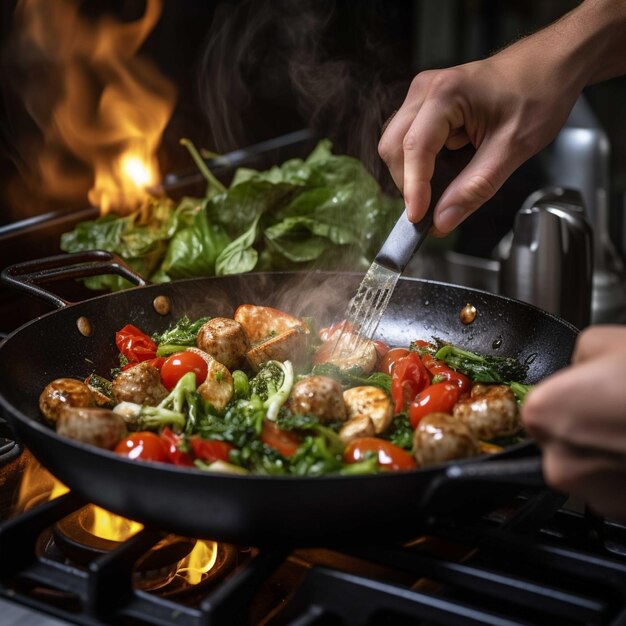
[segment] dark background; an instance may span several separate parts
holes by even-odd
[[[395,190],[375,151],[383,121],[400,105],[411,78],[422,69],[446,66],[484,57],[509,42],[548,23],[578,3],[564,0],[413,0],[364,0],[356,3],[349,0],[254,0],[243,2],[210,2],[206,0],[164,0],[161,19],[142,49],[176,85],[179,94],[175,110],[165,133],[159,155],[163,174],[191,167],[190,160],[177,141],[185,135],[200,146],[221,153],[307,126],[334,141],[336,151],[357,155],[390,193]],[[0,225],[53,210],[76,210],[87,205],[86,196],[52,199],[21,175],[33,166],[22,150],[24,138],[39,132],[25,111],[18,90],[26,70],[10,49],[15,2],[6,0],[0,5],[2,52],[0,151]],[[587,96],[611,140],[611,189],[612,235],[621,240],[622,207],[626,184],[626,133],[621,120],[626,103],[625,79],[616,79],[586,90]],[[494,240],[509,228],[513,215],[525,197],[543,182],[537,164],[531,161],[509,180],[500,194],[484,209],[477,223],[466,226],[465,251],[486,256]],[[80,4],[84,15],[93,19],[110,12],[124,20],[133,20],[144,11],[140,0],[86,0]]]

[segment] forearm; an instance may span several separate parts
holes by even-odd
[[[561,69],[561,79],[572,84],[573,88],[581,90],[585,87],[626,73],[626,0],[584,0],[581,4],[551,25],[528,38],[511,46],[513,52],[517,46],[523,46],[531,43],[536,46],[538,64],[549,63]]]

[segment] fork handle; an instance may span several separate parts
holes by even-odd
[[[393,271],[402,273],[409,262],[426,237],[433,223],[434,203],[431,203],[423,219],[417,224],[410,222],[405,209],[392,229],[374,260],[379,264]]]

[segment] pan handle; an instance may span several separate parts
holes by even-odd
[[[93,250],[64,254],[14,264],[5,268],[0,275],[1,280],[16,289],[41,298],[57,308],[61,308],[73,304],[39,285],[69,279],[77,279],[107,274],[116,274],[139,286],[147,285],[147,281],[126,264],[119,256],[104,250]]]
[[[446,470],[443,478],[449,482],[478,483],[501,483],[534,487],[546,487],[542,469],[542,460],[540,455],[527,458],[451,465]]]
[[[539,488],[547,488],[543,475],[540,455],[534,455],[530,457],[513,459],[462,463],[450,465],[441,472],[436,474],[421,497],[420,504],[423,510],[436,511],[446,510],[449,504],[470,491],[476,494],[489,493],[491,487],[498,485],[521,486]],[[467,489],[468,486],[478,487],[478,489]]]

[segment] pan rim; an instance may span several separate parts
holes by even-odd
[[[454,465],[484,462],[490,459],[500,459],[525,447],[535,445],[530,438],[506,448],[501,452],[454,460],[424,468],[417,468],[405,471],[363,475],[349,475],[333,474],[318,476],[235,474],[208,472],[195,468],[190,468],[163,463],[143,462],[143,466],[186,476],[206,476],[232,481],[251,480],[262,482],[268,481],[277,482],[299,480],[321,482],[319,481],[370,480],[387,479],[391,476],[407,476],[432,470],[437,471]],[[254,276],[260,280],[266,277],[291,277],[303,274],[313,274],[320,277],[362,277],[364,272],[317,270],[313,272],[296,271],[260,272],[223,276],[213,276],[181,279],[170,283],[155,283],[143,286],[135,286],[116,292],[100,294],[82,301],[71,303],[64,307],[50,311],[27,322],[10,333],[0,344],[0,361],[3,357],[3,350],[17,336],[28,328],[51,316],[72,310],[84,304],[124,297],[128,293],[134,293],[139,290],[152,292],[162,289],[173,289],[177,285],[207,281],[231,280],[238,277]],[[19,428],[30,428],[66,446],[99,455],[111,461],[127,463],[129,467],[135,467],[138,461],[125,458],[111,451],[60,436],[40,419],[28,416],[9,402],[0,389],[0,405],[10,425],[15,421],[19,424],[14,427],[19,437]],[[533,310],[552,320],[565,326],[576,334],[580,331],[569,322],[534,305],[502,295],[483,290],[456,284],[408,276],[401,276],[399,281],[457,289],[467,293],[486,296],[505,302],[513,303],[529,310]]]

